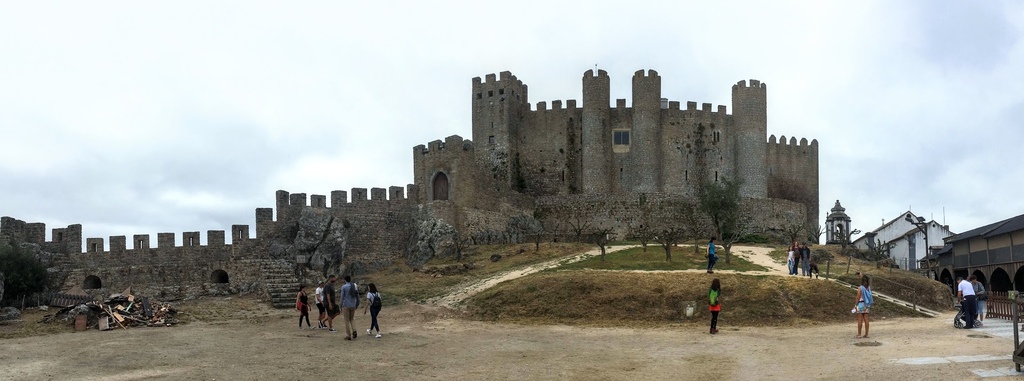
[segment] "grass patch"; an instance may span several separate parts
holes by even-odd
[[[403,263],[396,264],[377,272],[358,279],[361,284],[372,282],[376,284],[384,297],[382,298],[385,305],[396,305],[405,301],[422,302],[430,298],[447,294],[460,284],[489,277],[505,271],[546,261],[575,255],[597,248],[593,245],[578,243],[542,243],[538,251],[533,244],[501,245],[483,245],[471,246],[465,253],[462,261],[456,261],[452,258],[434,259],[427,263],[424,268],[461,264],[471,264],[472,268],[464,273],[449,275],[434,275],[412,269]],[[490,260],[493,254],[501,255],[501,259],[495,263]]]
[[[706,324],[711,315],[707,310],[707,290],[713,277],[719,278],[723,286],[723,310],[720,317],[722,324],[741,326],[787,326],[828,322],[853,321],[850,311],[854,303],[855,291],[825,280],[815,281],[772,276],[754,276],[738,274],[650,273],[601,272],[579,270],[542,273],[501,284],[470,299],[468,305],[471,315],[482,320],[610,326],[621,326],[624,321],[635,326],[656,326],[668,324]],[[922,316],[913,311],[878,300],[871,313],[873,318],[911,316]],[[693,318],[685,318],[685,306],[691,301],[695,307]]]
[[[46,315],[55,313],[60,309],[52,308],[46,311],[42,311],[36,308],[29,308],[21,311],[21,318],[15,321],[0,323],[0,339],[8,339],[47,335],[73,331],[73,327],[71,323],[41,323],[40,321]]]
[[[647,252],[643,252],[642,248],[638,247],[607,254],[604,260],[599,257],[593,257],[576,263],[563,265],[559,269],[577,270],[582,269],[609,270],[672,270],[707,269],[707,260],[702,252],[694,253],[691,247],[677,247],[672,250],[672,262],[666,262],[664,251],[660,246],[649,246]],[[725,263],[723,252],[715,268],[717,270],[753,271],[768,271],[765,267],[755,264],[738,255],[731,255],[731,263]]]
[[[814,245],[812,249],[820,270],[820,276],[836,279],[855,285],[860,284],[856,272],[864,273],[873,278],[871,286],[873,290],[909,302],[915,302],[924,307],[938,311],[952,311],[952,292],[950,288],[938,282],[911,271],[877,266],[876,262],[850,258],[840,254],[840,247],[834,246]],[[787,260],[787,251],[784,247],[769,252],[770,257],[778,263],[785,264]]]

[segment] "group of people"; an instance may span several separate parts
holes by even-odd
[[[957,281],[957,297],[966,318],[966,324],[964,328],[968,329],[982,326],[986,310],[987,292],[981,282],[978,281],[976,275],[971,275],[966,279],[958,277]]]
[[[798,275],[798,269],[802,272],[802,276],[812,277],[812,273],[815,277],[819,273],[817,264],[812,262],[810,249],[805,242],[798,244],[795,240],[792,245],[788,250],[788,256],[787,263],[789,271],[789,275]]]
[[[334,288],[338,278],[334,275],[330,275],[325,282],[321,282],[315,290],[314,296],[319,314],[317,329],[326,329],[330,332],[337,332],[333,324],[335,318],[339,315],[343,315],[342,319],[344,323],[345,340],[354,340],[358,335],[354,322],[355,312],[360,305],[360,294],[357,286],[348,275],[343,277],[345,283],[338,289]],[[375,335],[376,339],[382,337],[378,322],[378,316],[382,306],[382,298],[374,283],[368,283],[366,295],[367,302],[363,308],[363,315],[370,311],[371,317],[371,327],[366,331],[368,335]],[[299,292],[296,297],[296,309],[300,312],[299,321],[299,329],[303,328],[302,324],[304,318],[308,329],[314,329],[309,322],[309,314],[308,297],[305,291],[305,285],[300,285]]]

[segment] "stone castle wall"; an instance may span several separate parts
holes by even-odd
[[[200,232],[184,232],[179,247],[174,233],[158,233],[155,248],[147,234],[109,237],[109,249],[102,238],[87,238],[83,249],[81,224],[52,229],[52,241],[45,241],[46,226],[5,217],[0,221],[0,235],[37,245],[48,257],[57,288],[66,289],[76,285],[94,285],[93,293],[114,292],[131,287],[154,296],[172,298],[229,292],[263,291],[285,307],[299,281],[314,281],[328,274],[363,274],[401,261],[418,266],[433,256],[448,255],[456,232],[478,243],[499,243],[517,239],[507,233],[511,218],[540,215],[552,225],[560,224],[565,232],[568,218],[589,218],[591,227],[609,226],[624,239],[629,225],[639,219],[637,201],[641,194],[652,202],[676,204],[693,199],[700,182],[740,177],[743,181],[744,208],[754,217],[757,230],[771,231],[790,222],[794,215],[812,222],[817,217],[818,175],[818,142],[767,139],[765,85],[753,80],[733,85],[733,115],[722,106],[671,101],[661,98],[661,77],[653,70],[634,72],[631,108],[620,98],[611,106],[608,73],[599,70],[584,73],[582,106],[574,100],[540,102],[531,110],[527,86],[509,72],[472,79],[472,141],[456,135],[413,147],[413,184],[383,188],[355,188],[323,195],[277,191],[274,208],[255,209],[255,237],[249,237],[249,225],[233,225],[230,231],[208,231],[207,245],[200,245]],[[629,144],[615,144],[615,133],[629,132]]]

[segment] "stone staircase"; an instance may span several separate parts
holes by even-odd
[[[930,317],[937,317],[941,315],[941,313],[936,311],[925,308],[910,302],[895,298],[885,294],[880,293],[876,291],[872,291],[872,295],[874,298],[884,300],[899,306],[911,309],[919,312]],[[836,283],[855,290],[859,287],[857,286],[840,280],[832,279]]]
[[[276,308],[295,308],[295,298],[298,292],[299,282],[293,270],[294,264],[288,262],[283,260],[265,260],[260,263],[261,275],[267,294],[270,299],[272,306]]]

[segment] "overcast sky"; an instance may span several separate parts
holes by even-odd
[[[630,78],[637,69],[655,69],[661,74],[664,98],[730,105],[731,84],[754,77],[768,84],[768,134],[819,140],[821,217],[840,199],[857,228],[868,231],[908,210],[947,223],[955,233],[1024,213],[1024,168],[1020,165],[1024,138],[1024,3],[1008,1],[743,2],[554,1],[488,2],[481,1],[247,2],[3,2],[0,14],[0,215],[46,224],[48,229],[82,223],[85,238],[166,232],[198,231],[230,229],[230,224],[254,224],[254,208],[273,207],[275,190],[329,195],[329,191],[411,184],[413,146],[455,134],[470,138],[471,78],[509,70],[530,86],[530,102],[581,99],[581,76],[596,65],[611,75],[612,98],[630,98]]]

